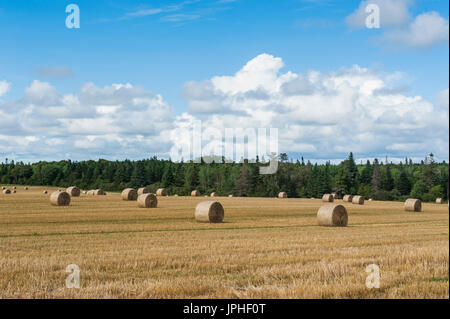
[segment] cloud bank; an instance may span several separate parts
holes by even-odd
[[[85,83],[78,92],[67,94],[60,93],[51,83],[34,80],[24,91],[23,98],[11,101],[0,101],[0,156],[22,160],[85,159],[107,158],[112,159],[135,159],[153,156],[168,157],[172,146],[187,144],[186,136],[179,132],[201,119],[203,129],[214,128],[222,131],[226,128],[278,128],[279,151],[312,159],[330,159],[343,158],[351,151],[363,158],[406,157],[421,158],[431,151],[442,159],[448,159],[449,119],[448,88],[438,93],[434,104],[420,96],[408,95],[402,87],[401,73],[387,74],[356,65],[329,72],[310,70],[303,73],[284,71],[285,66],[282,58],[263,53],[248,62],[233,75],[219,75],[200,82],[188,81],[182,89],[182,94],[188,105],[188,111],[177,115],[160,94],[151,93],[144,88],[127,83],[100,87],[92,83]],[[0,96],[6,94],[11,84],[5,81],[0,81]],[[208,137],[213,148],[215,137]]]

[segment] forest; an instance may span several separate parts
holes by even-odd
[[[64,187],[75,185],[83,189],[103,189],[107,191],[119,191],[128,187],[149,187],[152,192],[161,187],[168,188],[169,194],[188,195],[195,188],[205,195],[215,191],[222,196],[232,194],[236,196],[263,197],[275,197],[279,191],[287,191],[288,197],[319,198],[325,193],[336,192],[340,197],[345,194],[360,195],[377,200],[404,200],[409,197],[419,198],[424,201],[433,201],[437,198],[448,199],[449,167],[445,161],[439,163],[435,161],[433,154],[429,154],[418,164],[407,158],[400,163],[384,162],[377,159],[357,164],[351,152],[347,158],[337,165],[327,162],[323,164],[312,163],[301,158],[297,160],[289,159],[286,153],[281,153],[279,157],[278,171],[272,175],[259,175],[259,166],[268,164],[260,162],[258,158],[254,161],[245,160],[239,163],[225,163],[224,159],[215,163],[174,162],[154,157],[148,159],[135,161],[128,160],[118,161],[99,160],[79,161],[68,160],[53,162],[24,163],[5,160],[0,166],[0,184],[41,185]]]

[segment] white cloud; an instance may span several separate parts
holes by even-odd
[[[2,81],[0,81],[0,97],[1,97],[6,94],[6,93],[10,91],[10,87],[11,87],[10,83],[4,80]]]
[[[408,22],[410,18],[409,7],[413,1],[407,0],[369,0],[367,1],[362,1],[357,9],[351,14],[345,20],[348,25],[354,28],[364,28],[367,15],[366,11],[366,7],[370,4],[376,4],[380,9],[380,25],[382,28],[385,27],[402,25]]]
[[[449,39],[449,22],[442,17],[436,12],[427,12],[417,16],[414,21],[409,24],[406,28],[388,31],[385,35],[385,39],[395,44],[408,47],[429,47],[436,44],[447,42]]]
[[[353,28],[365,28],[365,22],[368,15],[365,8],[370,4],[375,4],[379,6],[380,27],[383,33],[379,38],[379,43],[384,43],[397,48],[412,48],[410,47],[425,48],[449,41],[449,22],[438,13],[433,11],[422,13],[413,18],[409,12],[409,8],[413,3],[413,1],[407,0],[367,0],[361,2],[357,10],[345,18],[347,25]]]
[[[185,125],[196,119],[201,119],[203,127],[223,128],[274,127],[279,128],[280,152],[300,152],[311,158],[336,158],[336,155],[343,156],[352,150],[362,156],[382,156],[389,154],[403,156],[421,156],[423,148],[438,154],[443,158],[448,158],[448,115],[421,96],[410,96],[393,86],[400,81],[401,73],[385,74],[357,66],[346,68],[333,72],[320,72],[311,70],[303,74],[297,74],[289,71],[284,73],[279,72],[284,65],[282,59],[264,53],[250,61],[232,76],[214,76],[209,81],[187,83],[184,87],[183,94],[189,105],[192,115],[186,115],[178,120]],[[179,145],[186,143],[186,137],[180,138],[176,133],[173,142]],[[421,148],[401,148],[397,145],[422,145]],[[181,127],[180,122],[175,125]]]
[[[71,94],[61,94],[51,83],[35,80],[24,91],[24,97],[15,101],[0,103],[0,133],[2,137],[0,141],[1,156],[14,154],[21,159],[32,160],[72,158],[80,159],[104,157],[115,158],[140,158],[156,154],[161,155],[166,154],[171,147],[164,142],[164,136],[171,129],[173,118],[172,110],[160,95],[151,93],[141,87],[128,84],[115,84],[101,88],[91,83],[84,84],[79,92]]]
[[[437,101],[436,105],[440,108],[448,113],[449,111],[449,90],[448,88],[442,91],[437,94]]]
[[[182,93],[191,110],[175,117],[170,106],[161,95],[152,93],[141,87],[126,83],[100,87],[88,82],[77,92],[67,94],[59,92],[51,83],[34,81],[25,89],[23,98],[12,101],[0,101],[0,156],[22,160],[114,158],[142,158],[155,155],[168,157],[172,145],[189,145],[189,136],[183,134],[183,128],[191,127],[196,120],[202,120],[203,128],[223,132],[225,128],[278,128],[279,152],[296,153],[312,159],[331,159],[342,158],[352,151],[359,157],[371,158],[389,155],[394,158],[422,157],[429,152],[435,153],[439,158],[448,159],[448,88],[437,94],[435,106],[421,96],[410,96],[400,89],[403,75],[399,72],[386,74],[356,65],[331,72],[308,71],[301,74],[290,71],[282,71],[285,66],[282,59],[268,54],[261,54],[248,62],[233,75],[215,76],[203,82],[186,82]],[[219,140],[205,137],[204,143],[210,143],[211,149],[220,146]]]

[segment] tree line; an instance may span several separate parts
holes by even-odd
[[[54,162],[21,163],[7,160],[0,164],[0,184],[41,185],[64,187],[75,185],[83,189],[103,189],[107,191],[119,191],[128,187],[148,187],[152,192],[161,187],[167,188],[170,194],[188,195],[192,190],[197,189],[203,194],[208,194],[214,191],[220,195],[234,194],[235,196],[274,197],[281,191],[286,191],[289,197],[320,197],[325,193],[336,192],[340,197],[345,194],[360,195],[377,200],[403,200],[409,197],[419,198],[424,201],[433,201],[437,198],[448,199],[449,166],[444,160],[441,164],[435,161],[432,153],[419,163],[413,163],[411,158],[399,163],[384,163],[376,159],[371,162],[356,164],[352,153],[341,163],[334,165],[329,162],[322,164],[312,163],[303,159],[297,160],[289,160],[287,154],[283,153],[279,155],[279,164],[277,172],[272,175],[259,175],[259,166],[268,164],[260,162],[258,158],[252,163],[246,160],[241,163],[225,163],[224,159],[215,163],[174,162],[154,157],[143,160],[108,161],[103,159],[77,162],[69,160]]]

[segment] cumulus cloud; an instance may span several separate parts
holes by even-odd
[[[401,29],[388,31],[385,36],[386,40],[397,45],[408,47],[429,47],[436,44],[447,42],[449,39],[449,22],[436,12],[429,12],[418,15],[407,27]]]
[[[171,148],[164,139],[171,127],[173,120],[172,109],[159,94],[154,94],[141,87],[128,84],[114,84],[102,88],[90,83],[85,84],[78,93],[62,94],[51,83],[35,80],[25,89],[23,99],[0,103],[0,155],[11,154],[32,160],[71,158],[76,159],[96,158],[104,156],[110,158],[141,158],[155,154],[163,155]]]
[[[398,89],[401,73],[386,74],[358,66],[342,69],[332,72],[320,72],[311,70],[301,75],[290,71],[280,72],[284,65],[281,58],[262,53],[250,61],[241,70],[230,76],[216,76],[204,82],[190,82],[185,85],[183,94],[189,105],[192,114],[179,119],[184,126],[196,119],[200,119],[204,128],[210,127],[222,130],[226,128],[267,128],[274,127],[279,129],[279,152],[299,152],[311,158],[333,158],[337,155],[343,156],[352,150],[362,156],[382,156],[389,154],[403,156],[423,155],[424,149],[439,154],[444,158],[448,158],[448,114],[422,97],[406,95],[405,90]],[[180,145],[187,141],[177,139],[176,133],[173,142]]]
[[[366,19],[368,15],[366,11],[366,7],[371,4],[378,5],[379,9],[380,27],[383,33],[379,38],[379,42],[385,44],[398,48],[426,48],[449,41],[449,22],[438,13],[433,11],[422,13],[413,18],[408,9],[414,3],[409,0],[366,0],[361,2],[359,6],[353,13],[346,17],[345,22],[352,28],[365,28]]]
[[[408,0],[365,0],[367,1],[362,1],[357,9],[345,19],[346,23],[353,28],[364,28],[367,15],[366,8],[369,4],[376,4],[380,9],[380,23],[381,27],[385,27],[402,25],[406,23],[410,20],[409,6],[411,5],[412,1]]]
[[[22,98],[10,101],[0,101],[0,156],[25,160],[63,159],[130,158],[137,159],[155,155],[169,157],[173,146],[182,147],[193,143],[185,131],[201,120],[203,133],[202,142],[213,155],[223,154],[225,132],[228,127],[236,131],[235,152],[240,155],[251,148],[246,141],[261,128],[267,128],[266,138],[270,128],[278,129],[278,151],[314,159],[331,159],[342,158],[352,151],[362,158],[383,157],[388,154],[391,158],[420,158],[430,151],[443,159],[448,159],[448,88],[438,93],[434,104],[420,96],[408,95],[402,82],[403,75],[399,72],[387,74],[356,65],[329,72],[311,70],[301,73],[285,70],[283,59],[267,54],[262,54],[247,62],[241,69],[230,75],[218,75],[201,82],[187,82],[182,89],[190,110],[175,117],[170,106],[161,95],[152,93],[142,87],[126,83],[113,84],[103,87],[90,83],[84,84],[77,93],[62,93],[50,83],[35,80],[25,90]],[[3,80],[3,92],[11,85]]]

